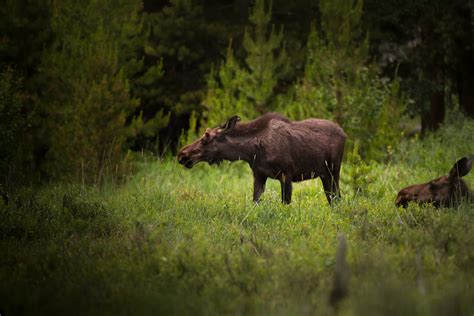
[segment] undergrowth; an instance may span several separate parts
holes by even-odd
[[[126,185],[95,188],[68,183],[51,184],[38,189],[20,189],[0,204],[0,310],[7,315],[30,314],[225,314],[408,315],[471,315],[474,310],[474,211],[472,205],[466,203],[456,208],[411,205],[406,209],[397,209],[394,204],[397,191],[407,185],[428,180],[447,173],[457,159],[473,152],[474,123],[465,120],[460,128],[455,124],[444,127],[440,132],[424,140],[414,139],[405,141],[389,163],[362,162],[354,152],[348,155],[342,169],[341,187],[344,198],[332,208],[328,205],[319,180],[295,183],[292,205],[281,205],[279,182],[270,181],[259,205],[252,204],[252,174],[243,161],[216,167],[200,164],[189,171],[172,159],[149,161],[140,166],[140,171]],[[340,233],[346,236],[349,273],[348,295],[335,310],[328,302],[333,282],[336,249]],[[465,178],[472,188],[474,182],[472,173]]]

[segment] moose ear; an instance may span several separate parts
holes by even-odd
[[[207,128],[204,135],[205,138],[208,139],[210,138],[210,134],[211,130],[208,128]]]
[[[469,173],[472,167],[472,157],[468,158],[467,157],[463,157],[454,165],[449,174],[450,179],[451,178],[462,177]]]
[[[225,132],[232,130],[235,126],[238,121],[240,121],[240,117],[238,116],[233,116],[225,123],[221,126],[221,129]]]

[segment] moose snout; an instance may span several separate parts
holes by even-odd
[[[395,200],[395,205],[398,207],[406,207],[408,204],[408,200],[403,196],[399,194],[397,197],[396,202]]]
[[[179,165],[180,164],[184,164],[188,158],[183,155],[180,152],[177,157]]]
[[[183,149],[177,154],[178,163],[183,165],[187,168],[192,168],[193,164],[194,164],[192,158],[191,160],[191,156]]]
[[[182,151],[180,152],[179,152],[177,156],[178,162],[180,164],[185,164],[190,158]]]
[[[178,155],[178,162],[183,165],[185,164],[183,163],[185,163],[187,159],[183,156],[179,157]]]

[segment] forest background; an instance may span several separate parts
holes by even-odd
[[[146,151],[158,156],[175,153],[179,146],[196,136],[207,126],[216,126],[232,115],[238,114],[245,120],[269,111],[278,111],[293,119],[320,117],[337,121],[349,135],[348,152],[355,147],[363,159],[387,162],[401,137],[436,130],[444,121],[446,111],[453,110],[474,118],[474,1],[346,1],[252,1],[248,0],[216,1],[173,0],[169,1],[113,0],[91,1],[49,1],[5,0],[0,9],[0,143],[2,184],[11,181],[40,182],[64,178],[74,178],[98,184],[112,174],[119,174],[136,152]]]

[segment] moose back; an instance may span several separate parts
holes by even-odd
[[[268,113],[250,122],[240,122],[239,116],[234,116],[222,125],[212,129],[207,129],[202,137],[181,149],[177,156],[178,162],[188,168],[192,168],[198,162],[205,161],[211,164],[218,164],[224,160],[232,161],[243,160],[248,163],[253,172],[254,182],[253,201],[257,202],[264,191],[266,180],[270,178],[279,180],[281,184],[282,203],[291,203],[292,183],[319,177],[322,181],[326,196],[329,203],[340,196],[339,187],[339,176],[346,136],[341,127],[330,121],[319,119],[309,119],[301,121],[292,121],[277,113]]]

